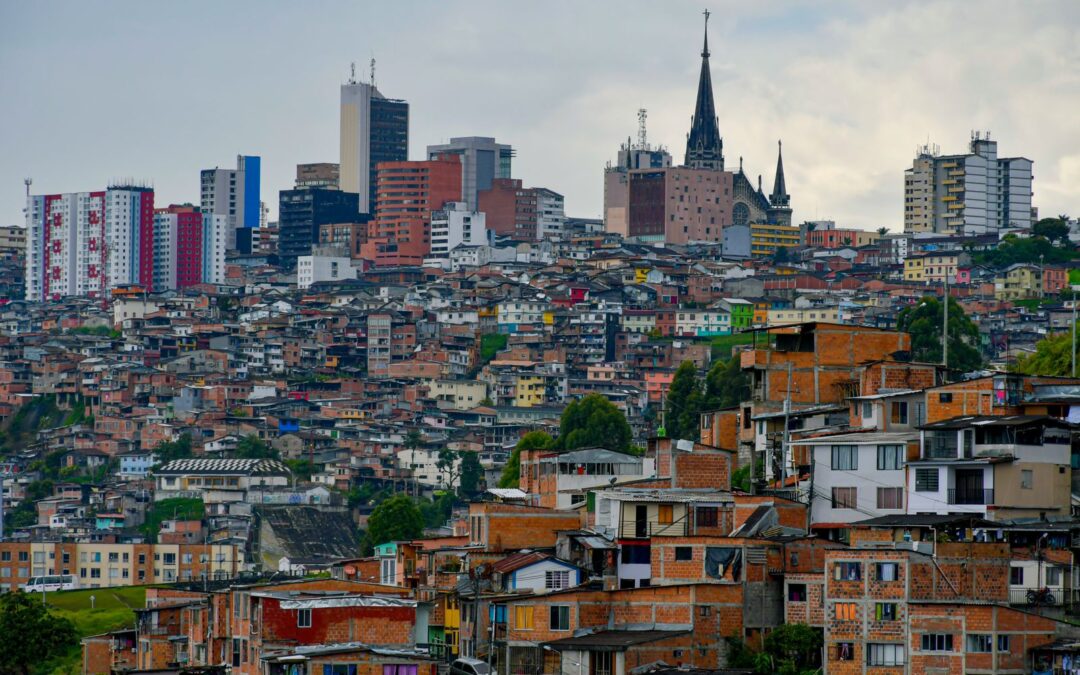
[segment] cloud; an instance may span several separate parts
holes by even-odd
[[[515,174],[526,182],[563,192],[571,215],[598,216],[602,209],[602,169],[636,127],[636,110],[648,108],[650,141],[663,144],[681,161],[697,84],[701,31],[700,2],[503,3],[492,0],[379,4],[327,0],[316,13],[294,3],[245,0],[160,5],[117,1],[104,8],[73,2],[5,4],[0,10],[0,127],[5,128],[0,155],[0,223],[21,221],[23,175],[35,176],[35,188],[50,192],[97,188],[113,176],[130,175],[154,180],[160,203],[198,200],[198,169],[231,163],[235,153],[263,154],[264,196],[275,213],[277,190],[290,188],[296,162],[337,161],[338,89],[350,62],[378,58],[378,84],[385,94],[411,101],[411,157],[421,158],[426,145],[463,135],[491,135],[516,147]],[[1075,212],[1080,163],[1080,127],[1074,121],[1080,102],[1080,6],[1073,2],[922,2],[866,3],[853,1],[810,5],[800,2],[709,2],[713,81],[728,167],[735,168],[743,155],[747,173],[771,183],[778,137],[784,139],[785,168],[796,219],[832,218],[847,226],[902,228],[902,177],[918,146],[930,139],[947,152],[964,152],[971,129],[992,129],[1002,155],[1024,155],[1035,161],[1035,202],[1043,213]]]

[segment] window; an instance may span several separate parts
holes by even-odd
[[[570,585],[570,574],[569,570],[547,570],[545,573],[545,588],[551,590],[567,589]]]
[[[311,609],[299,609],[297,615],[297,626],[301,628],[309,628],[312,624],[312,620]]]
[[[533,626],[534,607],[530,606],[517,606],[515,609],[515,627],[524,630],[531,630]]]
[[[550,630],[554,630],[565,631],[570,629],[570,607],[563,605],[550,607],[550,621],[549,626]]]
[[[673,523],[673,506],[669,504],[661,504],[658,508],[658,524],[669,525]]]
[[[1024,584],[1024,568],[1019,566],[1012,566],[1010,569],[1010,585],[1018,586]]]
[[[861,416],[864,418],[873,418],[873,404],[869,402],[864,402],[862,405],[862,412]]]
[[[898,470],[902,468],[904,458],[903,453],[904,446],[900,445],[883,445],[877,447],[877,468],[880,470]]]
[[[953,394],[948,392],[943,393],[939,393],[939,403],[953,403]]]
[[[692,547],[686,546],[675,547],[675,561],[690,561],[693,557]]]
[[[1006,652],[1006,653],[1010,651],[1010,635],[999,635],[997,639],[997,647],[999,652]]]
[[[993,642],[991,634],[968,634],[966,638],[966,651],[972,653],[991,653]]]
[[[164,553],[164,564],[169,565],[176,565],[176,553]]]
[[[923,634],[921,637],[921,647],[922,651],[953,651],[953,634]]]
[[[716,527],[718,524],[718,507],[698,507],[696,510],[696,524],[700,527]]]
[[[1060,586],[1062,577],[1060,567],[1052,566],[1047,566],[1045,570],[1045,586]]]
[[[857,446],[832,446],[832,457],[831,468],[834,470],[858,470],[858,464]]]
[[[915,492],[937,492],[939,488],[938,468],[918,468],[915,473]]]
[[[1020,487],[1023,489],[1032,489],[1033,485],[1033,470],[1021,470],[1021,476]]]
[[[895,621],[897,617],[897,605],[894,603],[876,603],[874,611],[874,619],[878,621]]]
[[[905,656],[904,645],[900,644],[885,644],[867,643],[867,664],[871,666],[897,666],[904,665],[905,661]]]
[[[806,584],[788,584],[788,601],[793,602],[805,602],[807,599],[807,588]]]
[[[835,649],[835,660],[848,661],[853,660],[854,656],[854,644],[850,642],[841,642],[836,644]]]
[[[620,559],[622,564],[649,564],[651,561],[651,552],[649,546],[628,545],[622,545]]]
[[[903,509],[903,488],[885,488],[879,487],[877,490],[877,509]]]
[[[891,407],[891,414],[890,421],[894,424],[902,424],[906,425],[908,422],[908,402],[892,402]]]
[[[854,603],[837,603],[834,605],[835,617],[838,620],[847,620],[852,621],[857,620],[857,605]]]
[[[857,562],[837,562],[834,566],[834,580],[841,581],[857,581],[861,580],[861,563]]]
[[[843,488],[835,486],[832,490],[832,508],[844,508],[855,509],[857,501],[857,488],[851,487]]]
[[[4,551],[0,553],[0,559],[4,562],[11,562],[11,551]]]
[[[876,563],[875,566],[876,578],[880,581],[896,581],[898,578],[898,563]]]

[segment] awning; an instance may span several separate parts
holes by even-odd
[[[595,550],[608,550],[615,549],[616,547],[615,543],[607,540],[599,536],[584,536],[576,538],[586,549]]]

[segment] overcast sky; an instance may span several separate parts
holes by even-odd
[[[411,103],[410,159],[422,159],[426,145],[469,134],[492,136],[517,148],[514,176],[565,194],[568,215],[599,218],[602,210],[602,169],[636,127],[636,109],[647,108],[649,141],[666,145],[682,161],[700,64],[703,7],[709,6],[713,83],[728,168],[735,168],[743,155],[747,172],[771,185],[777,138],[783,138],[787,184],[797,220],[830,218],[851,227],[902,229],[903,172],[921,143],[937,143],[946,154],[964,152],[972,129],[990,130],[1002,156],[1022,155],[1034,159],[1035,201],[1042,215],[1080,214],[1080,2],[836,2],[832,3],[671,1],[417,2],[126,1],[70,2],[0,0],[0,224],[22,223],[23,177],[32,176],[34,194],[99,189],[113,179],[132,177],[154,183],[156,205],[199,200],[199,169],[234,165],[237,153],[263,156],[263,197],[276,219],[277,191],[291,187],[297,163],[338,161],[339,88],[353,60],[364,75],[374,54],[380,91]]]

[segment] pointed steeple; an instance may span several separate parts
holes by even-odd
[[[778,155],[776,171],[774,182],[773,190],[770,196],[770,202],[773,207],[788,207],[790,198],[786,191],[786,185],[783,166],[782,151],[782,141],[778,141]]]
[[[769,197],[769,207],[767,211],[768,222],[773,224],[786,225],[791,225],[792,215],[792,210],[790,206],[790,197],[787,192],[782,157],[782,143],[778,140],[778,155],[776,171],[772,193]]]
[[[705,9],[705,34],[702,53],[702,62],[694,114],[690,131],[687,138],[687,147],[685,159],[685,165],[692,168],[699,168],[723,171],[724,165],[722,145],[715,108],[709,63],[710,54],[707,39],[707,24],[710,13]]]

